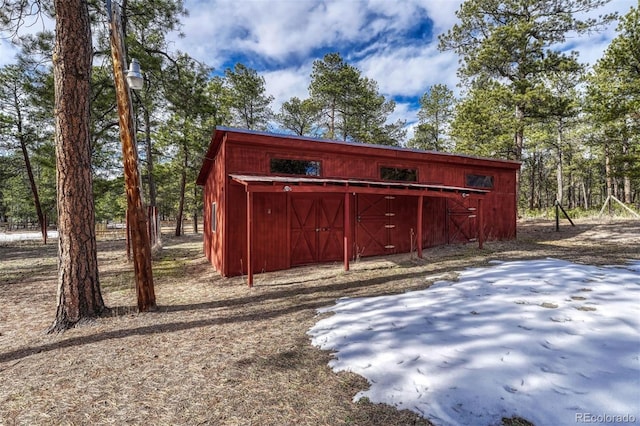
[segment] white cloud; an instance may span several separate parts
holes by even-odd
[[[214,57],[222,52],[228,54],[232,52],[260,55],[274,61],[284,61],[293,56],[303,57],[316,48],[326,47],[359,39],[362,34],[362,27],[366,22],[365,10],[359,7],[361,2],[328,1],[319,3],[310,1],[270,1],[250,0],[239,2],[231,2],[227,0],[187,1],[186,6],[190,12],[190,16],[184,19],[184,31],[187,37],[175,42],[179,48],[188,44],[198,46],[198,54]]]
[[[410,103],[402,102],[398,102],[394,111],[388,118],[387,123],[394,123],[398,120],[405,120],[406,122],[404,129],[406,130],[405,142],[413,138],[415,133],[415,129],[417,125],[417,115],[419,108]]]
[[[449,27],[455,18],[454,12],[460,1],[437,0],[419,0],[407,1],[400,4],[384,0],[356,1],[335,0],[317,1],[299,1],[283,0],[279,1],[247,0],[240,2],[232,2],[228,0],[186,0],[185,5],[190,11],[190,16],[184,20],[184,31],[187,37],[176,42],[178,47],[191,52],[202,60],[207,56],[213,58],[213,62],[207,58],[207,62],[213,65],[224,61],[220,53],[229,55],[233,52],[247,55],[254,54],[276,62],[283,62],[293,58],[303,58],[318,49],[346,50],[352,44],[366,44],[380,36],[393,38],[430,17],[433,21],[434,31],[439,32]],[[395,42],[404,40],[394,39],[385,42]]]
[[[427,11],[434,24],[434,33],[439,34],[445,32],[457,22],[457,18],[455,13],[459,8],[462,3],[462,0],[422,0],[422,4]]]
[[[579,53],[578,59],[580,63],[586,64],[592,66],[603,56],[604,52],[609,45],[611,41],[616,35],[596,35],[591,37],[586,37],[579,40],[575,40],[566,46],[570,48],[568,49]]]
[[[16,63],[18,54],[20,50],[17,46],[12,43],[12,39],[18,43],[19,37],[45,31],[55,31],[55,20],[52,19],[44,15],[25,16],[20,27],[14,32],[8,31],[0,34],[0,66]]]
[[[219,70],[240,61],[265,77],[267,93],[275,97],[274,110],[278,110],[281,104],[293,96],[307,98],[312,62],[327,51],[337,51],[350,63],[360,69],[364,75],[377,81],[381,93],[388,97],[402,97],[392,119],[402,118],[410,123],[416,120],[415,103],[410,103],[409,98],[417,99],[433,84],[445,84],[457,94],[457,79],[458,59],[454,52],[440,52],[437,48],[439,34],[445,32],[457,22],[455,14],[464,0],[405,0],[401,2],[379,0],[184,0],[190,15],[182,19],[185,38],[179,39],[173,33],[172,46]],[[580,52],[580,61],[592,64],[600,57],[615,34],[615,25],[611,25],[605,32],[568,40],[563,47]],[[589,14],[593,16],[614,11],[624,15],[638,0],[613,0],[600,10]],[[14,61],[15,49],[4,40],[0,40],[0,65]],[[38,22],[36,26],[54,27],[52,22]]]
[[[359,68],[364,75],[377,81],[381,92],[388,97],[402,96],[411,97],[420,96],[431,85],[441,83],[455,90],[457,59],[453,53],[440,53],[437,48],[437,34],[446,30],[455,22],[455,13],[462,0],[408,0],[401,4],[384,0],[271,1],[253,0],[234,2],[227,0],[187,0],[185,4],[191,15],[183,21],[186,38],[176,41],[176,46],[218,69],[238,60],[256,69],[265,77],[267,93],[275,97],[273,109],[277,111],[283,102],[294,96],[307,98],[312,64],[319,50],[339,51],[346,60]],[[415,105],[399,103],[390,121],[401,119],[411,122],[415,120]],[[407,29],[422,25],[426,28],[424,38],[416,42],[403,38]],[[359,51],[351,50],[354,45],[361,46]],[[266,63],[271,70],[259,69]]]
[[[270,95],[274,96],[274,101],[273,108],[275,112],[279,111],[281,104],[294,96],[303,99],[308,98],[308,86],[310,81],[311,65],[299,68],[290,68],[263,73],[266,85],[266,92]]]
[[[430,86],[436,84],[447,84],[452,91],[457,83],[456,72],[458,65],[456,56],[450,52],[440,53],[435,45],[411,46],[393,49],[386,49],[378,54],[370,56],[362,60],[356,65],[362,70],[363,74],[377,81],[382,93],[389,96],[420,96]]]
[[[568,38],[567,41],[563,47],[578,52],[580,62],[593,66],[603,55],[611,40],[617,36],[616,28],[618,23],[615,23],[610,25],[602,31],[597,33],[589,34],[579,37]],[[630,8],[634,6],[638,7],[638,0],[614,0],[599,9],[591,12],[587,15],[580,16],[580,18],[584,18],[588,17],[595,18],[603,14],[617,12],[621,17],[628,13]]]
[[[17,50],[11,43],[4,39],[0,39],[0,66],[4,66],[15,62],[16,60],[15,56],[17,52]]]
[[[411,104],[406,102],[397,102],[394,112],[389,116],[388,122],[394,123],[398,120],[406,120],[408,116],[418,117],[417,116],[418,109]],[[407,124],[410,124],[408,120]]]

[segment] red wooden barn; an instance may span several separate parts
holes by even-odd
[[[363,256],[372,256],[415,251],[421,257],[423,248],[446,244],[475,241],[482,247],[484,239],[511,239],[516,237],[516,172],[521,164],[515,162],[393,147],[327,140],[218,127],[214,133],[196,183],[204,187],[204,252],[214,267],[224,276],[247,275],[250,286],[255,272],[282,270],[293,266],[324,262],[342,261],[348,271],[350,260]]]

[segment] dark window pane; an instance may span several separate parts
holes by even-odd
[[[287,174],[292,175],[317,176],[320,176],[320,162],[318,161],[303,160],[281,159],[272,158],[270,162],[270,169],[271,173]]]
[[[466,177],[466,187],[489,188],[493,188],[493,176],[489,176],[479,175],[468,174]]]
[[[380,171],[381,179],[385,180],[396,181],[417,181],[417,169],[399,168],[385,167],[381,167]]]

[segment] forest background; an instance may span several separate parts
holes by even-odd
[[[188,14],[181,0],[124,0],[122,18],[128,58],[138,58],[144,71],[145,87],[134,94],[143,193],[146,204],[156,206],[162,219],[175,221],[178,236],[187,215],[196,223],[202,208],[202,196],[194,182],[215,125],[221,125],[359,142],[450,152],[522,161],[519,183],[519,210],[521,215],[536,215],[548,210],[557,200],[573,213],[600,209],[612,196],[637,209],[640,189],[640,154],[638,128],[640,121],[640,40],[638,7],[633,7],[624,14],[584,15],[608,4],[607,0],[504,1],[476,0],[462,3],[456,14],[458,22],[439,36],[439,50],[453,52],[459,57],[459,88],[442,83],[425,87],[415,122],[395,118],[396,100],[381,93],[378,83],[337,52],[324,53],[313,62],[306,98],[292,97],[276,108],[273,95],[266,91],[265,77],[250,66],[239,62],[220,71],[195,59],[187,52],[175,50],[168,36],[181,30],[181,22]],[[8,9],[2,9],[2,35],[14,41],[20,50],[16,62],[0,67],[0,223],[9,228],[56,224],[56,173],[54,123],[53,31],[41,31],[19,36],[18,22]],[[89,1],[93,43],[90,139],[96,222],[122,222],[127,208],[104,4]],[[602,30],[616,25],[616,35],[595,65],[583,63],[577,52],[563,50],[567,39]],[[47,1],[33,1],[31,11],[50,18],[56,15]]]

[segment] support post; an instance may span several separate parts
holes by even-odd
[[[247,191],[247,207],[246,205],[247,211],[247,283],[249,288],[253,287],[253,272],[252,257],[252,253],[253,225],[253,199],[252,192]]]
[[[286,202],[286,242],[287,264],[286,262],[287,269],[291,267],[291,197],[290,192],[286,192],[285,194]]]
[[[560,209],[571,224],[572,226],[576,226],[572,220],[568,214],[561,205],[559,201],[557,199],[555,202],[556,226],[556,231],[559,231],[559,209]]]
[[[611,196],[611,200],[612,199],[615,201],[622,207],[637,218],[640,218],[640,215],[631,209],[623,203],[616,197],[615,196]]]
[[[344,249],[343,247],[344,270],[349,272],[350,244],[350,236],[351,232],[350,221],[350,196],[349,192],[345,192],[344,201],[344,217],[343,232],[344,234],[343,239]]]
[[[422,245],[423,223],[423,206],[424,196],[420,195],[418,198],[417,219],[417,254],[418,258],[423,258]]]
[[[43,221],[42,226],[44,243],[45,245],[47,244],[48,230],[47,217],[46,212],[43,216]]]
[[[479,249],[483,249],[484,237],[484,216],[482,202],[482,198],[479,198],[478,201],[477,209],[478,209],[477,213],[478,227],[478,239]]]
[[[124,167],[124,174],[127,199],[127,225],[131,234],[131,246],[133,257],[138,307],[139,311],[143,312],[156,309],[156,304],[152,274],[150,242],[147,227],[147,219],[143,206],[140,191],[140,179],[138,169],[138,162],[137,145],[135,141],[135,128],[130,91],[125,78],[124,71],[125,58],[122,31],[118,6],[107,1],[110,31],[110,41],[119,120],[120,136],[122,148]]]
[[[605,209],[609,204],[610,207],[610,199],[611,195],[608,195],[598,215],[599,218],[603,213]]]

